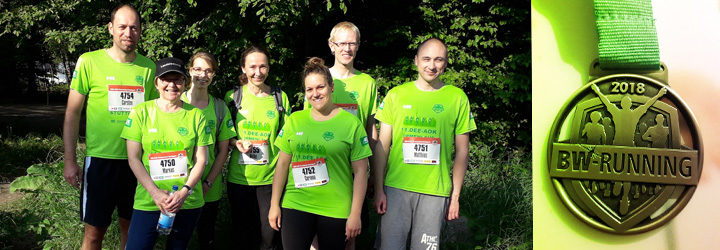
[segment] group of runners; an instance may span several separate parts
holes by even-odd
[[[231,209],[234,249],[353,249],[356,236],[369,229],[365,192],[374,193],[374,208],[381,217],[375,247],[383,249],[418,249],[438,249],[443,221],[457,219],[459,210],[459,197],[467,165],[470,132],[476,128],[467,97],[461,89],[444,83],[439,78],[447,66],[447,48],[440,39],[429,39],[420,44],[414,62],[418,72],[417,79],[392,88],[382,102],[378,102],[377,85],[372,77],[355,69],[353,64],[360,45],[360,31],[349,21],[337,24],[330,33],[328,45],[335,59],[330,69],[321,58],[310,58],[302,70],[302,84],[305,96],[304,110],[292,113],[286,93],[266,83],[270,69],[270,54],[261,46],[250,46],[241,55],[239,84],[220,98],[210,95],[207,90],[218,70],[218,61],[208,52],[197,52],[186,63],[176,58],[164,58],[154,62],[135,52],[142,30],[140,14],[131,5],[121,5],[111,12],[108,29],[113,38],[113,47],[85,53],[78,59],[71,84],[64,126],[65,165],[64,176],[67,182],[81,189],[81,215],[85,225],[82,249],[100,249],[113,212],[117,208],[123,249],[153,249],[159,235],[155,227],[161,213],[176,213],[175,221],[166,243],[166,249],[186,249],[193,231],[197,230],[200,249],[214,248],[214,230],[223,186],[221,173],[228,158],[227,191]],[[82,168],[77,164],[76,149],[81,114],[86,101],[86,157]],[[181,188],[169,194],[173,186]]]

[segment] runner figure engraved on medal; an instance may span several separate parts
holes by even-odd
[[[677,95],[664,84],[652,78],[631,74],[619,74],[602,77],[584,86],[568,101],[559,114],[552,129],[548,146],[549,175],[562,201],[578,217],[593,227],[609,232],[626,234],[644,232],[660,226],[674,217],[687,204],[698,183],[702,168],[702,146],[697,126],[691,112]],[[685,128],[688,133],[681,133]]]

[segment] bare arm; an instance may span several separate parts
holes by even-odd
[[[194,160],[194,164],[192,169],[185,184],[186,185],[192,188],[194,188],[200,180],[204,171],[206,159],[208,148],[208,146],[200,146],[195,148]],[[190,195],[189,190],[185,188],[180,188],[175,194],[168,199],[167,204],[167,209],[171,212],[175,212],[179,211],[187,197]]]
[[[591,86],[591,89],[598,95],[600,99],[603,103],[608,109],[612,114],[613,112],[611,109],[611,107],[615,109],[617,109],[617,107],[609,101],[609,100],[606,96],[602,94],[597,86],[593,83]]]
[[[289,164],[291,163],[292,155],[284,152],[280,149],[273,179],[272,188],[272,192],[270,208],[268,215],[270,225],[274,230],[279,231],[281,227],[281,217],[280,200],[286,184],[287,180]]]
[[[228,150],[229,140],[224,140],[216,143],[215,147],[218,147],[218,153],[215,158],[215,160],[208,175],[206,179],[207,182],[203,182],[203,195],[211,188],[222,169],[223,168],[228,156]]]
[[[378,214],[385,214],[387,202],[383,187],[384,186],[385,172],[389,152],[392,141],[392,126],[388,124],[381,122],[379,136],[375,146],[374,157],[375,162],[374,166],[375,188],[374,205]]]
[[[636,109],[637,111],[635,112],[644,113],[645,113],[649,107],[653,105],[657,100],[665,94],[667,93],[667,90],[664,86],[662,89],[658,91],[658,93],[647,102],[641,106]]]
[[[462,186],[467,168],[468,163],[469,141],[469,137],[468,133],[466,133],[455,136],[455,158],[453,163],[452,176],[452,189],[450,203],[448,210],[447,220],[453,220],[458,218],[459,214],[459,199]]]
[[[69,93],[63,128],[64,160],[64,169],[63,176],[68,183],[74,187],[78,188],[81,181],[82,183],[82,172],[77,163],[76,151],[79,129],[79,124],[83,107],[85,96],[73,89],[70,89]]]
[[[354,238],[361,233],[361,212],[367,186],[367,168],[368,162],[367,158],[363,158],[363,159],[351,162],[354,173],[353,190],[351,207],[351,211],[346,224],[346,239]]]
[[[126,140],[127,149],[128,153],[128,161],[129,165],[137,180],[146,189],[161,212],[166,213],[166,207],[165,200],[168,198],[167,191],[159,189],[152,180],[150,176],[142,162],[141,158],[143,153],[142,146],[140,142],[130,140]]]

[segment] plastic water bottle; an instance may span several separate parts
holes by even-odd
[[[168,213],[163,213],[161,212],[156,228],[158,233],[162,235],[169,235],[171,232],[175,217],[175,213],[167,212]],[[173,185],[172,191],[168,194],[171,196],[178,190],[178,186],[177,185]]]

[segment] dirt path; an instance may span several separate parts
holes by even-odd
[[[65,105],[24,104],[4,104],[0,106],[0,134],[6,135],[10,134],[18,136],[22,136],[31,132],[37,133],[41,135],[54,134],[60,135],[62,131],[62,125],[64,117]]]
[[[22,193],[18,192],[13,193],[9,193],[9,189],[10,185],[9,183],[4,183],[6,184],[0,184],[0,210],[4,210],[8,208],[7,205],[22,198]]]

